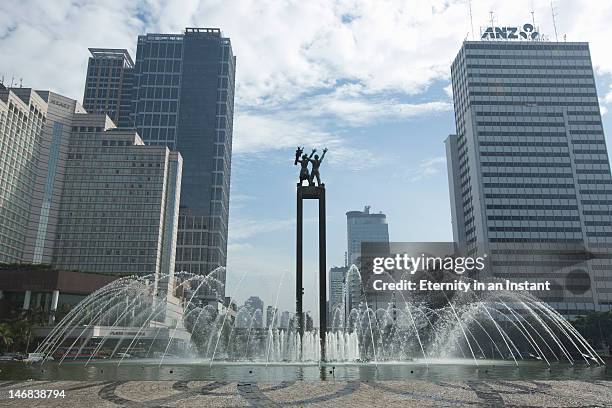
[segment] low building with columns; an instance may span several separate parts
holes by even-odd
[[[47,265],[7,264],[0,266],[0,320],[9,318],[19,315],[22,311],[39,313],[41,318],[48,324],[53,324],[56,318],[61,318],[63,314],[90,294],[116,279],[115,275],[62,270],[53,268]]]

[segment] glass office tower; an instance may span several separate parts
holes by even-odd
[[[163,145],[180,152],[183,158],[183,170],[178,231],[178,245],[176,255],[176,269],[204,275],[218,267],[226,265],[227,251],[227,236],[233,121],[235,64],[236,60],[232,51],[230,39],[223,37],[220,30],[215,28],[187,28],[184,34],[146,34],[138,37],[137,52],[130,92],[132,102],[127,112],[120,110],[119,117],[128,116],[145,143],[149,145]],[[203,297],[211,299],[224,299],[224,289],[222,284]],[[225,284],[225,271],[220,271],[217,276],[220,282]]]
[[[465,41],[451,67],[456,130],[446,141],[454,239],[463,253],[490,255],[490,274],[499,278],[523,281],[550,281],[552,290],[535,294],[566,315],[582,314],[590,310],[609,310],[612,303],[612,265],[606,257],[612,242],[612,183],[588,43],[579,42],[509,41]]]
[[[131,57],[126,49],[110,49],[90,48],[91,57],[88,62],[87,75],[83,100],[83,106],[88,113],[106,113],[116,125],[122,127],[132,127],[132,121],[130,117],[134,68],[134,64]]]
[[[367,242],[389,243],[389,235],[386,215],[381,212],[377,213],[370,213],[370,206],[365,206],[363,211],[349,211],[346,213],[347,219],[347,250],[348,266],[355,265],[361,269],[361,249],[362,243]],[[346,303],[347,307],[347,311],[357,307],[361,301],[362,283],[360,277],[356,275],[344,277],[348,282],[348,287]],[[379,307],[380,304],[386,307],[389,300],[385,293],[381,293],[376,296],[373,295],[368,297],[368,303],[374,307]]]

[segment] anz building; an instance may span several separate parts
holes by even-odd
[[[538,42],[536,32],[515,40],[464,42],[451,67],[456,133],[447,137],[446,146],[454,239],[460,252],[469,255],[485,255],[489,258],[488,278],[535,282],[550,281],[551,291],[533,293],[567,317],[612,309],[612,182],[588,42]],[[485,32],[483,39],[494,36]]]

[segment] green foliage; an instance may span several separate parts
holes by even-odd
[[[14,334],[11,330],[10,326],[6,323],[0,323],[0,352],[4,352],[9,350],[10,346],[14,343]]]
[[[34,338],[33,327],[39,322],[43,320],[47,313],[37,310],[32,310],[16,315],[0,324],[0,353],[11,352],[17,352],[24,353],[28,352]]]
[[[579,317],[571,322],[574,327],[582,334],[593,347],[600,348],[609,347],[612,343],[612,311],[606,312],[592,312],[584,316]]]

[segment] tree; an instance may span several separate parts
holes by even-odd
[[[14,343],[14,335],[9,325],[5,323],[0,323],[0,350],[3,352],[8,350],[10,346]]]
[[[608,311],[606,312],[591,312],[584,316],[579,317],[572,322],[573,326],[581,333],[594,348],[601,348],[612,345],[612,311]]]

